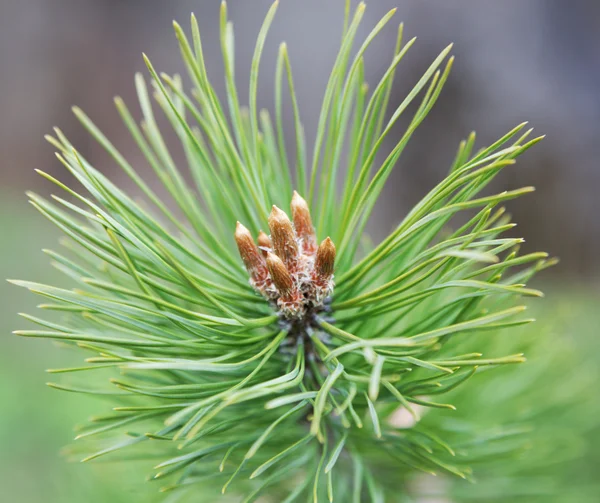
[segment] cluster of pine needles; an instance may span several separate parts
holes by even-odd
[[[42,311],[60,311],[61,318],[24,316],[41,327],[18,335],[51,339],[77,348],[87,356],[82,367],[51,370],[55,374],[78,373],[80,380],[51,384],[57,388],[107,398],[110,410],[83,428],[77,438],[86,438],[84,459],[141,457],[156,466],[151,476],[174,500],[187,494],[214,502],[220,492],[241,495],[249,502],[265,494],[274,501],[404,501],[410,490],[408,480],[420,473],[474,479],[474,466],[498,452],[513,452],[520,435],[511,427],[492,436],[471,426],[449,427],[455,407],[444,395],[477,388],[480,372],[525,361],[523,354],[498,352],[490,342],[533,320],[523,316],[522,297],[542,294],[525,286],[532,275],[554,263],[545,253],[519,254],[520,238],[511,237],[512,224],[502,204],[532,191],[530,187],[488,195],[485,190],[494,177],[540,140],[521,124],[489,146],[476,150],[474,133],[461,143],[445,178],[424,197],[380,244],[372,245],[364,230],[385,184],[407,144],[438,99],[452,67],[451,47],[444,48],[393,111],[387,111],[396,69],[416,40],[405,41],[400,24],[393,60],[374,87],[365,83],[363,56],[367,47],[393,16],[386,14],[357,49],[352,47],[365,7],[361,3],[352,15],[347,3],[342,42],[326,88],[312,150],[307,149],[286,46],[281,44],[276,64],[274,115],[256,108],[260,59],[278,3],[269,10],[258,36],[250,73],[248,108],[241,108],[234,79],[234,34],[225,3],[221,4],[220,35],[227,100],[221,101],[206,72],[198,23],[191,17],[191,39],[177,23],[174,27],[192,88],[186,92],[179,75],[159,74],[145,56],[150,78],[136,75],[135,82],[142,118],[139,124],[121,99],[115,101],[119,115],[168,197],[160,196],[80,109],[73,109],[78,119],[134,185],[135,196],[127,194],[84,158],[58,128],[48,139],[62,164],[85,190],[77,191],[45,172],[39,173],[65,193],[48,200],[30,193],[31,203],[64,233],[63,251],[46,250],[54,265],[71,279],[73,289],[22,281],[14,282],[46,298]],[[253,288],[233,237],[239,220],[254,237],[267,228],[271,207],[287,208],[295,190],[307,201],[318,243],[329,237],[337,249],[332,281],[321,310],[311,310],[310,322],[292,322]],[[171,153],[160,130],[156,113],[167,119],[183,150],[184,162]],[[288,107],[295,126],[293,150],[285,141],[284,108]],[[395,139],[390,132],[403,119],[405,130]],[[110,375],[110,380],[92,379],[91,374]]]

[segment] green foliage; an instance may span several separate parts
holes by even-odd
[[[87,355],[84,366],[51,370],[55,374],[81,373],[80,380],[54,383],[55,388],[105,397],[110,409],[81,430],[86,462],[106,455],[154,461],[153,477],[175,499],[190,494],[213,502],[219,491],[242,494],[247,502],[267,493],[275,502],[306,498],[336,501],[403,501],[407,493],[399,489],[419,472],[444,473],[470,480],[477,465],[498,454],[496,444],[476,428],[452,429],[443,419],[454,405],[438,396],[452,391],[457,403],[469,400],[458,392],[485,370],[524,361],[523,353],[489,343],[531,320],[524,317],[520,297],[542,295],[524,285],[533,274],[554,263],[543,253],[519,254],[520,239],[505,235],[514,227],[501,204],[533,190],[529,188],[482,195],[492,178],[538,141],[521,124],[490,146],[474,152],[475,134],[462,142],[446,178],[430,191],[380,244],[371,245],[364,231],[372,211],[405,146],[438,99],[451,68],[450,47],[444,49],[389,117],[386,110],[396,68],[415,40],[404,43],[400,24],[394,60],[371,92],[364,82],[363,53],[391,17],[392,11],[377,24],[353,56],[352,46],[365,6],[360,3],[351,19],[347,16],[341,48],[326,89],[311,157],[306,149],[286,46],[281,46],[277,63],[274,119],[255,105],[261,54],[278,3],[273,4],[260,31],[251,68],[248,109],[240,107],[234,77],[234,36],[224,3],[221,12],[221,41],[227,90],[226,103],[220,101],[206,73],[198,25],[192,15],[190,40],[178,24],[174,27],[193,88],[187,93],[179,76],[159,75],[146,57],[151,82],[138,75],[135,81],[143,118],[139,126],[121,99],[115,99],[118,112],[170,199],[164,201],[80,109],[74,111],[81,122],[131,180],[144,200],[126,194],[79,153],[59,129],[48,139],[57,149],[59,159],[85,190],[85,196],[46,173],[39,172],[69,195],[51,201],[30,193],[31,203],[65,233],[64,252],[46,251],[55,266],[76,284],[70,289],[23,281],[14,282],[48,299],[40,308],[64,314],[61,322],[23,315],[43,329],[17,332],[22,336],[48,338],[76,347]],[[237,220],[244,221],[254,234],[266,226],[270,205],[287,206],[294,188],[307,197],[320,239],[330,235],[339,248],[330,313],[319,314],[317,326],[290,337],[288,324],[251,287],[232,238]],[[180,170],[159,129],[156,105],[177,135],[187,161],[186,172]],[[295,149],[289,154],[283,135],[284,77],[287,83],[295,126]],[[391,129],[408,113],[407,128],[388,152],[384,151]],[[520,430],[507,430],[516,434],[504,448],[508,453],[521,447]],[[101,386],[87,376],[94,370],[112,376]],[[406,412],[412,419],[400,427],[395,420]],[[348,164],[342,167],[342,152],[348,152]]]
[[[428,415],[423,421],[428,427],[448,431],[448,441],[466,439],[469,453],[478,452],[482,454],[477,465],[476,485],[453,482],[448,491],[453,501],[591,502],[596,500],[600,490],[597,478],[600,398],[593,390],[599,378],[598,363],[597,321],[591,312],[594,292],[578,293],[573,284],[554,291],[560,298],[549,299],[551,305],[542,310],[543,320],[519,332],[517,338],[499,338],[488,342],[493,351],[513,351],[517,348],[527,351],[528,361],[526,365],[483,374],[479,377],[477,389],[456,389],[451,400],[458,407],[455,414]],[[480,437],[479,446],[470,438],[475,431]]]

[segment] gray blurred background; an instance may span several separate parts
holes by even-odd
[[[395,106],[440,50],[452,41],[457,61],[437,106],[418,131],[393,174],[376,215],[375,239],[381,236],[447,172],[459,141],[475,129],[479,146],[489,143],[523,120],[548,137],[496,182],[496,188],[508,189],[535,184],[538,192],[508,205],[530,249],[546,250],[563,260],[552,272],[564,294],[575,284],[596,281],[599,272],[600,232],[600,2],[593,0],[370,0],[357,39],[361,39],[390,8],[399,7],[394,19],[366,54],[368,82],[375,84],[391,59],[398,22],[405,21],[406,38],[418,35],[417,42],[399,68],[391,107]],[[222,88],[218,24],[219,0],[0,0],[0,229],[0,276],[44,280],[52,275],[39,248],[53,245],[57,236],[26,203],[24,189],[47,193],[52,187],[33,172],[36,167],[70,181],[42,136],[57,124],[85,156],[113,178],[120,176],[116,168],[72,116],[70,106],[80,105],[133,163],[140,160],[140,172],[146,169],[112,106],[113,95],[121,95],[137,113],[133,84],[134,71],[145,71],[141,55],[145,51],[159,70],[184,73],[170,21],[177,19],[186,29],[191,10],[199,19],[212,84]],[[103,474],[67,469],[56,457],[57,448],[71,439],[71,423],[85,418],[88,405],[74,397],[44,389],[43,365],[57,367],[56,353],[43,354],[44,344],[12,338],[0,350],[0,392],[0,492],[20,502],[67,502],[96,501],[90,494],[104,494]],[[282,0],[263,55],[258,105],[273,110],[273,66],[280,41],[288,42],[298,98],[309,144],[314,134],[324,88],[339,45],[344,0]],[[247,79],[255,38],[271,0],[229,0],[229,11],[235,27],[237,76],[241,102],[247,102]],[[35,301],[5,286],[0,288],[2,337],[20,324],[14,313]],[[14,389],[15,378],[22,384],[24,395]],[[76,478],[83,489],[74,491]],[[138,501],[129,494],[126,501]]]

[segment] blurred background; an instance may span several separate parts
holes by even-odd
[[[538,309],[564,314],[562,326],[583,341],[595,337],[598,325],[600,230],[600,148],[600,3],[593,0],[510,0],[498,1],[371,0],[357,38],[361,39],[391,7],[399,7],[394,20],[404,21],[406,38],[418,35],[418,41],[399,68],[391,108],[398,104],[407,90],[442,48],[454,41],[455,67],[437,106],[418,131],[393,174],[374,219],[379,225],[371,231],[376,239],[385,234],[447,171],[459,141],[475,129],[478,134],[477,147],[489,143],[525,119],[546,139],[496,182],[497,188],[510,189],[533,184],[538,192],[508,205],[530,250],[544,250],[561,258],[561,264],[545,275],[548,297]],[[217,88],[222,84],[218,27],[218,0],[0,0],[0,229],[0,276],[50,282],[54,274],[40,248],[55,246],[58,235],[26,202],[24,189],[47,193],[52,187],[33,172],[36,167],[70,182],[42,136],[58,125],[86,157],[115,180],[121,174],[72,116],[70,106],[80,105],[134,165],[139,158],[111,102],[119,94],[135,108],[133,74],[144,69],[141,52],[147,53],[156,67],[169,73],[184,72],[170,21],[176,19],[186,27],[192,10],[199,19],[209,72]],[[155,488],[141,494],[138,473],[132,465],[68,465],[58,451],[73,438],[72,425],[99,409],[95,401],[45,388],[43,369],[77,361],[77,357],[46,342],[16,339],[9,332],[22,325],[15,312],[31,311],[36,300],[4,282],[0,286],[0,500],[21,502],[150,501]],[[274,64],[279,41],[288,43],[302,117],[309,140],[314,136],[322,96],[341,38],[344,0],[282,0],[262,58],[259,106],[272,109]],[[235,27],[237,76],[241,102],[247,102],[247,79],[255,38],[271,0],[229,0],[229,11]],[[396,29],[391,22],[366,53],[366,80],[375,85],[392,56]],[[140,162],[140,173],[148,168]]]

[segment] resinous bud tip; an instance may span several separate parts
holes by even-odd
[[[336,249],[332,240],[328,236],[318,247],[315,263],[315,269],[318,274],[323,277],[330,277],[333,275],[336,255]]]
[[[296,191],[294,191],[291,203],[292,217],[296,232],[298,236],[302,241],[302,249],[304,253],[312,255],[316,252],[317,246],[315,233],[308,205],[305,199],[300,196]]]
[[[249,236],[251,240],[252,238],[250,231],[242,224],[238,221],[236,223],[235,235],[236,241],[240,238],[245,238]]]
[[[266,261],[267,267],[274,285],[277,289],[282,297],[288,297],[292,292],[294,287],[293,280],[283,261],[276,255],[270,252],[267,253]]]

